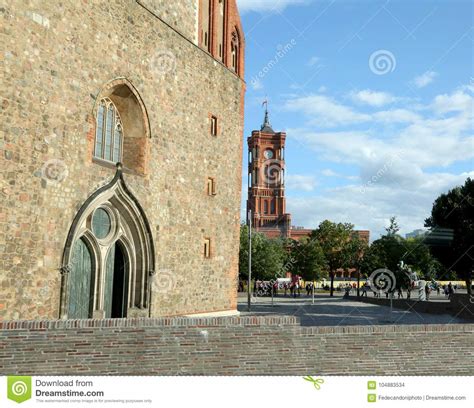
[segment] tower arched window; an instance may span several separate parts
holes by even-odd
[[[201,31],[200,35],[201,39],[201,46],[210,53],[212,49],[211,47],[212,45],[212,13],[213,15],[212,0],[201,0],[201,8],[200,12],[201,14],[200,18],[201,22]]]
[[[226,20],[226,0],[218,0],[217,3],[217,33],[217,56],[220,61],[225,62],[225,42]]]
[[[236,30],[232,32],[231,41],[231,67],[238,75],[240,70],[240,68],[239,70],[240,60],[240,39],[237,30]]]
[[[112,101],[108,98],[104,98],[100,101],[97,113],[96,130],[94,155],[96,158],[115,163],[122,161],[123,131],[123,125],[118,110]]]

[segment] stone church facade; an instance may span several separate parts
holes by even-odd
[[[235,0],[131,0],[72,2],[6,0],[0,9],[3,79],[0,135],[0,319],[65,319],[138,317],[236,313],[237,291],[244,94],[244,38]]]

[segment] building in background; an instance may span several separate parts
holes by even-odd
[[[406,234],[405,236],[407,239],[410,238],[424,237],[428,232],[429,231],[421,229],[417,229],[411,232]]]
[[[237,298],[244,92],[244,36],[235,0],[118,0],[110,2],[55,2],[6,0],[2,5],[2,93],[0,161],[0,319],[65,319],[133,317],[236,313]]]
[[[247,218],[251,210],[252,224],[256,230],[264,233],[271,238],[279,237],[291,238],[291,215],[286,212],[285,183],[285,147],[286,133],[273,131],[269,121],[268,110],[266,108],[264,122],[260,130],[252,131],[252,135],[248,140],[248,187]]]
[[[291,214],[286,212],[285,182],[285,150],[286,132],[274,132],[269,120],[268,108],[266,106],[264,121],[260,130],[254,130],[248,140],[248,189],[247,212],[247,222],[250,212],[252,217],[252,225],[257,232],[261,232],[270,238],[285,238],[298,240],[309,235],[313,230],[302,227],[291,226]],[[357,235],[368,243],[370,239],[370,232],[366,230],[356,230]],[[341,271],[337,272],[337,277],[351,277],[355,270]]]

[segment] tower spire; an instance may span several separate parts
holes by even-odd
[[[262,106],[265,105],[265,111],[264,122],[262,126],[261,127],[261,131],[264,132],[271,133],[275,133],[272,128],[269,120],[268,107],[268,101],[266,98],[262,104]]]

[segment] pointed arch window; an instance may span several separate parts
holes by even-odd
[[[123,125],[118,110],[112,101],[108,98],[104,98],[100,100],[97,115],[95,143],[94,156],[97,158],[114,163],[121,162],[122,160],[123,132]]]
[[[225,42],[226,20],[226,0],[218,0],[217,5],[218,8],[217,13],[217,45],[218,59],[223,62],[225,61]]]
[[[212,49],[212,16],[213,12],[212,5],[212,0],[201,0],[201,18],[200,16],[201,22],[201,46],[210,53]]]
[[[233,31],[232,33],[231,44],[231,67],[238,75],[240,72],[239,66],[240,58],[240,40],[239,35],[237,31]]]

